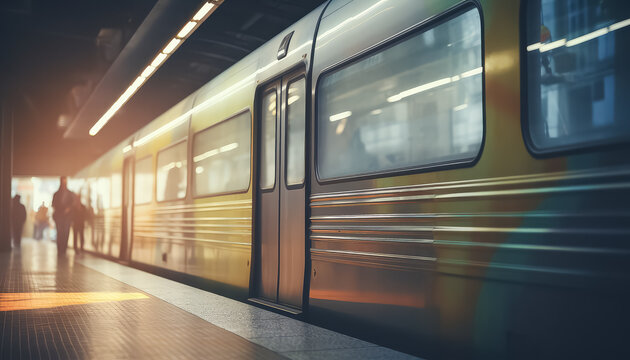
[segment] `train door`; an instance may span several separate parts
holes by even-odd
[[[305,246],[306,188],[305,184],[306,114],[306,80],[302,70],[282,77],[267,86],[259,93],[258,110],[258,170],[256,213],[256,229],[257,261],[255,281],[255,301],[295,313],[299,313],[302,307],[305,271]]]
[[[122,203],[121,226],[121,236],[120,259],[124,261],[129,261],[131,258],[132,230],[133,210],[133,190],[134,168],[133,158],[131,157],[125,159],[123,165],[123,181],[122,188],[123,186],[122,197],[123,195]]]

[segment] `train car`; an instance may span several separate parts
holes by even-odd
[[[630,94],[630,6],[620,1],[530,0],[526,1],[330,0],[262,46],[77,175],[96,185],[101,177],[122,179],[106,191],[97,186],[96,196],[118,196],[122,210],[104,211],[106,228],[119,232],[120,253],[93,245],[93,251],[207,280],[218,289],[231,289],[237,297],[396,348],[430,358],[524,358],[605,357],[629,355],[625,340],[629,332],[630,218],[630,111],[624,101]]]

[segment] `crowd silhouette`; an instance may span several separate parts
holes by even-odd
[[[51,204],[53,211],[52,218],[55,224],[56,232],[57,254],[61,257],[66,254],[70,232],[71,229],[73,233],[73,247],[76,253],[84,252],[85,238],[84,231],[85,227],[85,223],[91,221],[93,214],[90,206],[85,206],[81,201],[81,197],[68,189],[67,184],[67,177],[63,176],[60,179],[60,184],[58,189],[53,196]],[[26,208],[20,201],[21,197],[18,193],[13,199],[12,204],[11,231],[14,248],[20,248],[23,230],[27,215]],[[43,239],[46,231],[50,227],[49,209],[43,201],[38,209],[34,214],[33,219],[33,238],[37,240]]]

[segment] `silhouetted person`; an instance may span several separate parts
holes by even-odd
[[[164,192],[164,200],[173,200],[178,198],[179,192],[179,185],[181,181],[181,175],[179,169],[174,167],[168,170],[166,184]]]
[[[87,216],[87,211],[86,207],[82,204],[78,196],[75,196],[73,211],[71,212],[72,216],[73,240],[73,247],[76,253],[79,253],[79,245],[78,243],[80,239],[80,251],[84,251],[84,226]]]
[[[74,202],[74,194],[67,189],[67,178],[63,175],[60,179],[60,187],[53,197],[52,206],[54,211],[53,214],[53,219],[55,222],[57,230],[57,242],[58,256],[64,256],[66,252],[70,228],[72,221],[72,209]]]
[[[34,234],[34,238],[39,240],[43,238],[43,234],[44,230],[48,227],[48,208],[46,207],[44,202],[42,202],[35,216]]]
[[[12,215],[11,213],[12,221],[12,233],[13,243],[15,247],[21,247],[21,241],[23,228],[26,218],[26,210],[24,205],[20,201],[21,196],[16,194],[12,202]]]

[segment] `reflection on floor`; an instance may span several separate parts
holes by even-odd
[[[117,359],[157,358],[268,359],[282,358],[282,356],[211,324],[189,313],[116,280],[74,262],[72,251],[66,258],[58,260],[53,243],[25,239],[20,250],[0,254],[0,359],[39,358],[79,359],[84,358]]]

